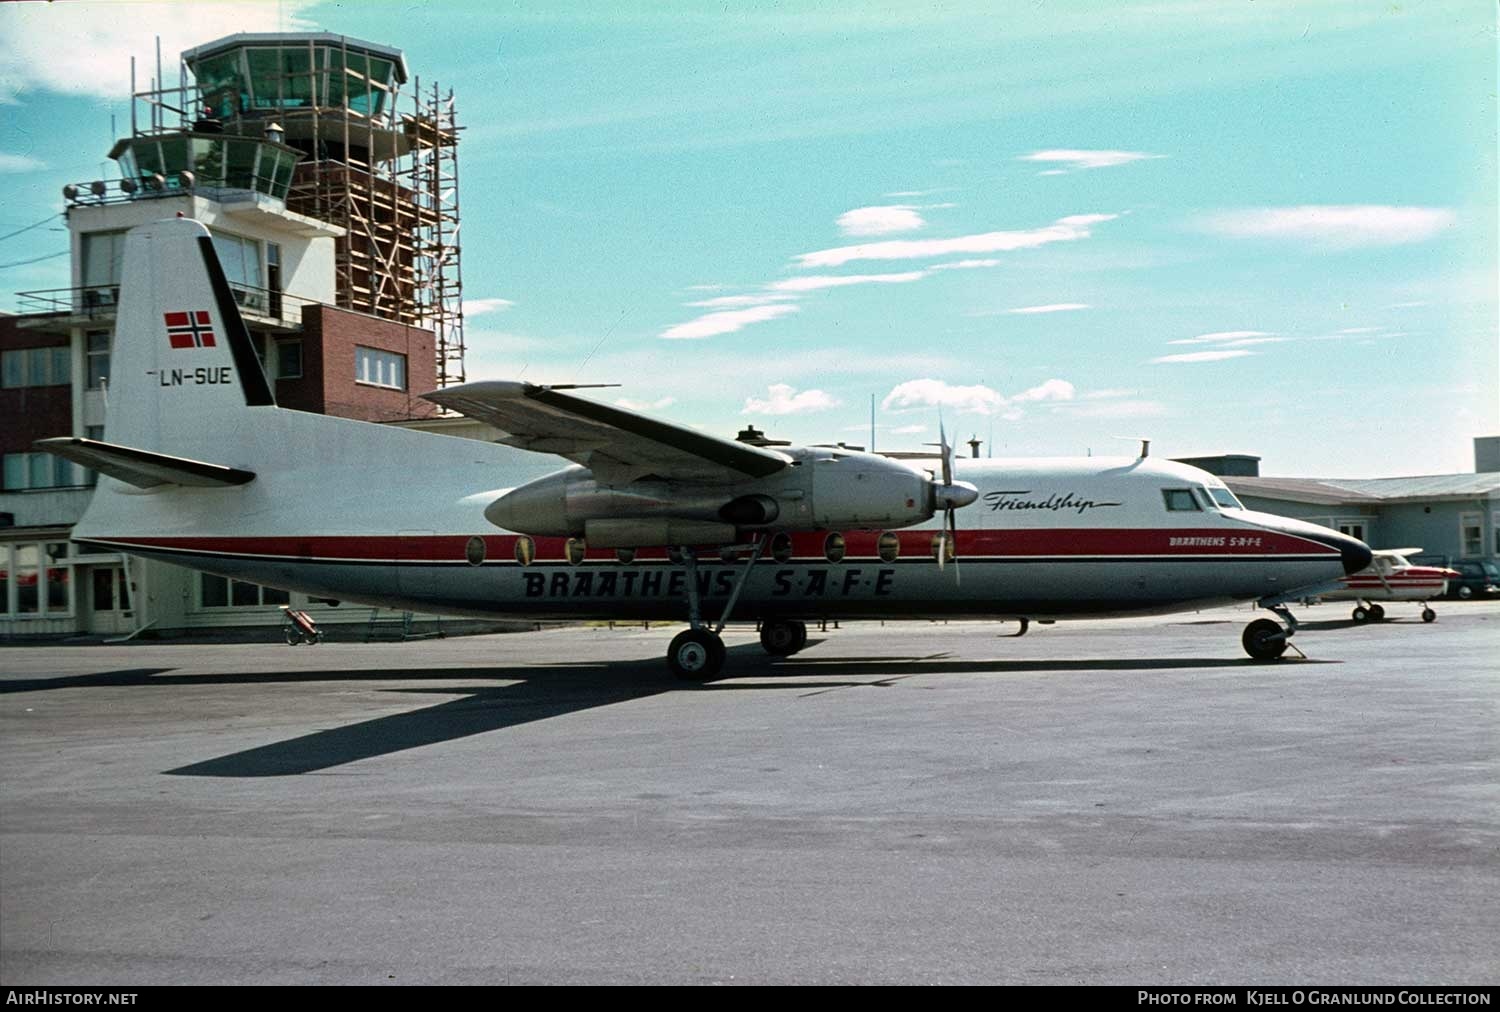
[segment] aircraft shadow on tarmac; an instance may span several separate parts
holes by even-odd
[[[666,675],[659,659],[577,664],[569,663],[460,668],[257,672],[173,675],[170,668],[141,668],[73,676],[0,681],[0,693],[95,687],[152,687],[277,684],[328,682],[454,681],[455,686],[389,687],[390,692],[459,697],[422,708],[319,731],[164,771],[167,775],[240,778],[286,776],[314,773],[358,761],[674,691],[796,691],[808,696],[844,688],[885,687],[919,674],[1138,671],[1173,669],[1243,667],[1252,661],[1221,658],[1125,658],[1050,660],[955,659],[943,654],[896,657],[767,657],[755,643],[730,647],[728,663],[718,680],[685,684]]]

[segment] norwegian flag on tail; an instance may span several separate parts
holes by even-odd
[[[164,319],[171,348],[183,349],[215,347],[216,343],[210,316],[207,311],[165,312]]]

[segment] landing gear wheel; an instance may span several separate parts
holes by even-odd
[[[1285,629],[1275,621],[1267,619],[1260,619],[1249,623],[1242,636],[1242,645],[1248,655],[1253,659],[1259,661],[1267,661],[1279,659],[1287,648],[1287,634]]]
[[[1437,616],[1435,611],[1429,608],[1425,608],[1421,614],[1422,621],[1425,623],[1429,623],[1434,622]]]
[[[1473,597],[1474,589],[1466,585],[1458,587],[1457,596],[1461,599],[1469,599]]]
[[[1375,622],[1380,622],[1384,620],[1385,616],[1385,612],[1384,607],[1378,604],[1374,604],[1369,608],[1370,615],[1370,619]]]
[[[789,656],[802,650],[806,645],[808,635],[805,623],[793,620],[770,620],[762,623],[760,633],[760,642],[765,651],[774,656]]]
[[[700,681],[709,679],[722,670],[726,657],[726,650],[720,637],[705,630],[687,630],[674,637],[667,653],[668,666],[676,677],[686,680]]]
[[[1352,616],[1353,620],[1358,623],[1363,623],[1368,621],[1371,617],[1371,612],[1363,606],[1358,606],[1353,609]]]

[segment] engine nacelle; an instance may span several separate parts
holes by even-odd
[[[633,547],[653,544],[716,543],[733,540],[736,530],[774,527],[789,531],[856,528],[902,528],[928,520],[938,508],[972,502],[977,493],[967,484],[938,485],[925,473],[905,463],[867,453],[813,447],[784,450],[794,463],[767,478],[720,484],[649,480],[616,485],[601,484],[587,467],[573,466],[523,485],[501,496],[485,509],[485,517],[498,527],[535,536],[583,536],[600,547]],[[596,542],[599,536],[614,542],[611,546]],[[689,534],[717,536],[684,540]]]

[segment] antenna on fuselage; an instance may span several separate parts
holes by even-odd
[[[1151,441],[1151,437],[1135,436],[1122,436],[1113,437],[1119,439],[1135,441],[1140,443],[1140,452],[1137,459],[1142,460],[1146,459],[1149,455],[1149,450]]]

